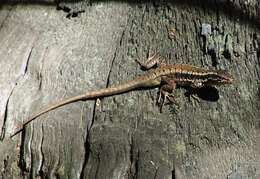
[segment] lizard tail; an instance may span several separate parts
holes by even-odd
[[[143,85],[142,80],[134,80],[133,81],[129,81],[129,82],[124,84],[101,89],[88,92],[85,93],[74,97],[71,97],[61,101],[42,109],[41,111],[34,115],[28,118],[27,120],[23,121],[23,123],[16,128],[14,133],[10,136],[12,137],[23,130],[23,127],[32,121],[36,118],[54,109],[65,105],[71,103],[82,100],[86,100],[95,99],[101,97],[110,96],[123,93],[129,91],[136,89],[141,86]]]
[[[81,100],[82,100],[85,95],[78,95],[78,96],[70,98],[67,99],[60,102],[58,102],[52,105],[41,110],[41,111],[25,120],[24,122],[23,120],[23,123],[17,126],[14,133],[10,136],[11,138],[23,130],[23,127],[32,121],[36,118],[56,108],[60,107],[69,103],[75,102]]]

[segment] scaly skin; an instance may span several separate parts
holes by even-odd
[[[175,89],[176,85],[185,86],[190,86],[196,88],[207,86],[212,86],[226,84],[231,84],[233,80],[231,75],[225,71],[221,70],[210,70],[189,65],[185,64],[164,64],[149,72],[123,84],[118,85],[107,88],[100,89],[92,91],[76,96],[69,98],[48,106],[39,112],[29,118],[22,123],[11,136],[11,137],[22,131],[23,127],[36,118],[49,111],[67,104],[82,100],[87,100],[96,99],[102,97],[111,96],[123,93],[134,90],[145,88],[151,88],[161,86],[160,91],[160,100],[163,95],[163,104],[166,98],[173,101],[169,94]],[[159,63],[160,56],[153,55],[149,58],[145,64],[140,63],[142,67],[148,69]]]

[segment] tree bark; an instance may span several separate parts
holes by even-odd
[[[16,1],[4,1],[0,6],[0,129],[2,141],[0,143],[0,178],[121,178],[232,178],[260,177],[259,124],[260,93],[259,86],[260,71],[259,6],[258,0],[248,1],[166,1],[156,2],[146,1],[140,2],[122,1],[66,2],[56,7],[53,1],[43,1],[20,3]],[[165,106],[161,114],[156,103],[158,89],[154,89],[135,91],[120,95],[91,101],[78,102],[61,107],[41,116],[31,123],[18,135],[10,140],[9,136],[17,125],[31,115],[39,111],[42,107],[54,102],[92,90],[126,82],[142,73],[134,59],[146,60],[149,49],[166,57],[168,63],[183,63],[211,69],[226,69],[235,77],[235,83],[229,86],[197,91],[200,101],[190,100],[186,97],[186,89],[180,88],[173,92],[177,103]]]

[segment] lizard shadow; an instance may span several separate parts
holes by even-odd
[[[216,87],[210,86],[206,86],[199,88],[195,88],[184,86],[177,86],[177,89],[182,88],[180,89],[184,89],[187,91],[183,94],[190,99],[189,100],[191,101],[190,97],[191,98],[193,95],[195,99],[197,100],[201,99],[207,101],[212,102],[216,102],[219,98],[219,92]],[[164,105],[168,105],[175,104],[178,106],[178,103],[173,102],[169,101],[164,104]],[[179,111],[175,109],[177,108],[173,108],[173,111],[175,114]],[[162,107],[161,110],[160,112],[162,112]],[[198,99],[195,98],[200,98]],[[159,103],[158,105],[160,105]]]
[[[211,102],[216,102],[219,98],[219,92],[216,87],[210,86],[206,86],[199,88],[185,87],[181,87],[187,90],[184,94],[185,96],[190,98],[191,97],[194,95],[203,100],[205,100]]]

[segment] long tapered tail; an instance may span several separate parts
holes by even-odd
[[[63,100],[47,107],[42,109],[41,111],[27,119],[28,120],[23,121],[23,123],[16,128],[14,133],[10,136],[12,137],[22,131],[23,127],[32,121],[36,118],[54,109],[62,106],[67,104],[82,100],[84,100],[97,99],[95,98],[110,96],[119,94],[136,89],[143,86],[143,84],[148,80],[144,79],[142,81],[142,77],[141,76],[139,80],[133,80],[121,85],[109,87],[110,88],[105,88],[88,92],[84,94],[83,94]]]

